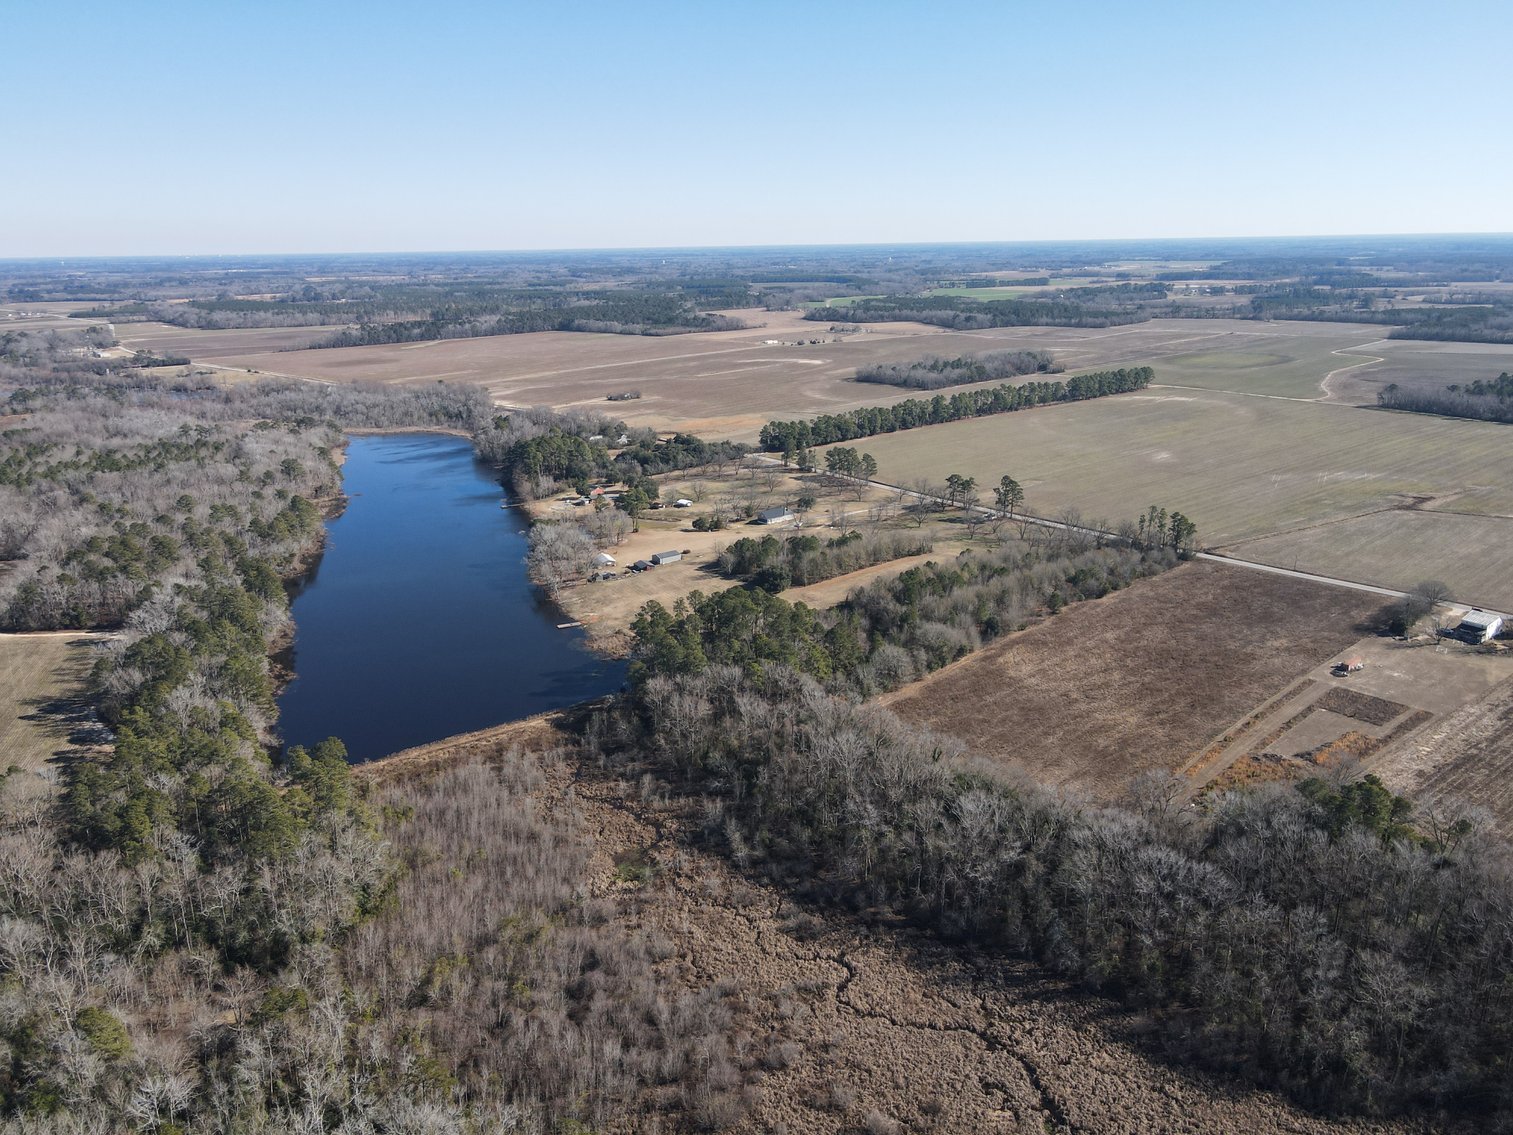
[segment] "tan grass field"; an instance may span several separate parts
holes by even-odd
[[[1331,400],[1375,406],[1377,391],[1390,382],[1406,388],[1439,389],[1449,384],[1467,384],[1478,379],[1492,379],[1505,372],[1513,372],[1513,346],[1502,344],[1439,342],[1383,339],[1359,350],[1363,356],[1376,356],[1383,361],[1342,373],[1329,383]]]
[[[1225,549],[1236,556],[1289,569],[1304,565],[1312,572],[1406,591],[1419,581],[1437,578],[1448,584],[1455,598],[1502,611],[1513,610],[1513,575],[1508,566],[1513,543],[1513,517],[1465,515],[1457,512],[1395,509],[1323,523],[1274,536],[1236,543]]]
[[[5,791],[36,797],[48,793],[60,759],[72,746],[70,737],[85,721],[80,700],[93,659],[90,643],[100,638],[85,631],[0,635],[0,770],[14,766],[21,769],[7,780]]]
[[[758,326],[742,331],[659,337],[550,332],[332,350],[278,351],[294,333],[254,332],[268,344],[239,351],[232,332],[189,332],[148,324],[122,326],[128,345],[175,351],[222,366],[331,382],[369,380],[398,383],[453,381],[483,383],[501,404],[609,409],[632,424],[685,429],[708,436],[753,440],[761,424],[774,417],[808,416],[919,396],[919,392],[851,381],[858,366],[1013,349],[1048,349],[1070,372],[1144,363],[1171,364],[1171,382],[1312,398],[1323,396],[1322,379],[1333,369],[1361,360],[1332,353],[1376,339],[1381,329],[1331,324],[1264,324],[1232,320],[1165,320],[1111,329],[1027,328],[958,333],[913,323],[871,324],[856,332],[830,332],[829,324],[803,321],[798,312],[728,312]],[[608,403],[607,394],[640,389],[637,402]],[[198,350],[195,336],[213,336]]]
[[[959,738],[976,754],[1022,767],[1041,782],[1088,791],[1101,798],[1115,798],[1141,771],[1178,769],[1225,728],[1361,637],[1365,621],[1382,605],[1379,596],[1197,560],[1096,601],[1077,604],[1025,631],[1008,637],[882,699],[901,718]]]
[[[1130,519],[1152,503],[1183,512],[1197,523],[1200,542],[1212,548],[1386,509],[1438,508],[1499,518],[1513,516],[1513,449],[1504,426],[1218,392],[1156,390],[1064,406],[1048,407],[869,438],[862,447],[874,454],[885,482],[907,484],[922,476],[938,483],[955,471],[989,486],[1008,473],[1026,488],[1026,511],[1044,517],[1075,507],[1088,519]],[[1442,575],[1463,560],[1478,577],[1485,552],[1513,555],[1507,522],[1490,521],[1475,548],[1444,547]],[[1417,555],[1399,563],[1389,541],[1380,544],[1381,562],[1360,560],[1348,578],[1416,581],[1425,566]],[[1300,551],[1296,567],[1312,572],[1314,564]],[[1404,527],[1415,519],[1396,517]]]
[[[304,345],[342,328],[338,326],[204,330],[187,328],[156,322],[129,322],[114,325],[118,340],[128,349],[186,356],[197,362],[239,366],[235,359],[226,364],[227,357],[246,354],[279,352]],[[284,369],[277,364],[278,354],[270,354],[266,366],[256,368],[264,371],[284,373]],[[73,321],[83,327],[82,321]]]

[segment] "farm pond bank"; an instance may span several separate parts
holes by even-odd
[[[280,732],[287,744],[312,745],[329,736],[340,737],[354,761],[364,761],[436,740],[558,708],[620,689],[626,664],[588,653],[582,630],[557,630],[564,617],[526,577],[526,516],[514,509],[500,509],[501,491],[491,468],[475,460],[468,440],[434,432],[351,436],[342,470],[348,507],[328,523],[325,553],[293,590],[292,679],[279,698]]]

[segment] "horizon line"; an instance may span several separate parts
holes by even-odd
[[[0,257],[0,264],[79,260],[92,261],[242,259],[312,257],[497,256],[627,253],[673,253],[816,249],[903,249],[1135,244],[1164,242],[1177,243],[1336,240],[1424,239],[1433,238],[1513,238],[1512,230],[1484,232],[1468,231],[1428,231],[1360,233],[1301,233],[1258,235],[1105,237],[1078,237],[1001,240],[922,240],[682,245],[673,244],[582,246],[523,248],[446,248],[249,251],[38,254]]]

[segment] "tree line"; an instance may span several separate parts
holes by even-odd
[[[494,444],[485,444],[486,452],[497,454],[505,483],[513,486],[519,495],[537,500],[550,495],[563,484],[580,487],[595,479],[621,481],[630,485],[662,473],[708,466],[723,466],[740,459],[748,451],[744,445],[726,441],[711,442],[682,432],[662,439],[649,429],[628,433],[620,422],[607,425],[592,417],[571,417],[537,410],[532,421],[544,424],[544,431],[517,439],[500,453]],[[508,431],[516,415],[501,416],[500,431]],[[584,429],[602,427],[608,432],[585,434]],[[655,485],[650,486],[649,500],[655,500]],[[623,441],[614,452],[610,443]]]
[[[949,359],[933,356],[909,363],[881,363],[856,369],[855,381],[927,390],[1020,376],[1033,373],[1057,373],[1064,369],[1045,351],[1000,351],[971,356],[961,356]]]
[[[1465,385],[1449,384],[1437,390],[1405,388],[1393,382],[1379,390],[1377,396],[1378,405],[1388,409],[1435,414],[1492,422],[1513,423],[1513,376],[1505,372],[1495,379],[1474,381]]]
[[[816,678],[834,690],[865,696],[890,690],[949,663],[997,637],[1082,599],[1096,598],[1172,566],[1178,558],[1170,547],[1139,548],[1082,533],[1035,533],[989,550],[963,553],[950,562],[929,562],[855,590],[840,604],[825,612],[787,601],[761,588],[734,588],[708,595],[695,592],[669,610],[657,602],[648,603],[633,621],[632,682],[642,683],[657,675],[695,674],[713,665],[735,665],[754,675],[776,664]]]
[[[809,447],[1049,404],[1069,402],[1141,390],[1154,381],[1154,369],[1144,366],[1077,375],[1063,381],[1035,381],[935,396],[931,399],[908,399],[890,406],[872,406],[806,420],[770,421],[761,428],[759,444],[763,450],[793,455]]]
[[[911,295],[857,298],[838,312],[835,308],[813,308],[804,315],[807,320],[830,322],[840,315],[854,323],[913,321],[959,330],[978,330],[996,327],[1029,326],[1063,326],[1098,328],[1148,321],[1152,316],[1149,305],[1166,299],[1167,291],[1163,284],[1129,285],[1097,289],[1069,289],[1057,292],[1053,298],[1029,299],[978,300],[964,297]]]
[[[933,546],[921,537],[899,532],[880,532],[867,535],[853,531],[825,540],[813,535],[790,536],[782,540],[769,534],[758,538],[742,537],[722,552],[718,560],[719,572],[728,578],[743,580],[763,590],[776,593],[792,586],[804,586],[889,561],[930,552]]]

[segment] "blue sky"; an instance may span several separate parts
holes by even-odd
[[[426,250],[1488,231],[1513,231],[1513,90],[1506,67],[1513,3],[1441,3],[847,3],[571,3],[204,2],[0,0],[7,51],[0,83],[0,256]]]

